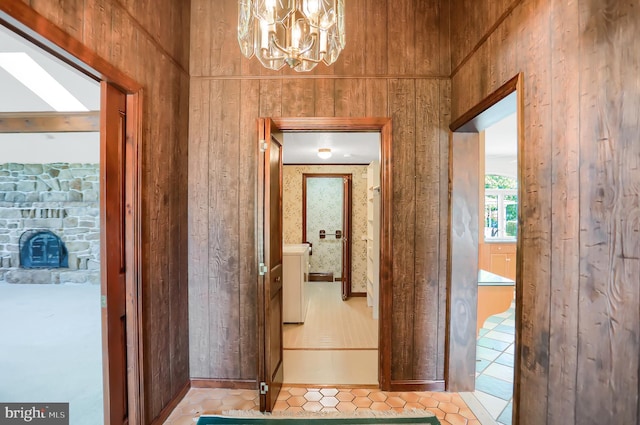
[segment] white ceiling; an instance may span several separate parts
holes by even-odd
[[[84,133],[8,133],[0,134],[0,162],[30,163],[70,162],[79,163],[99,163],[99,133],[82,132]],[[99,83],[66,64],[4,27],[0,24],[0,52],[25,52],[59,82],[86,107],[92,112],[100,109],[100,88]],[[2,68],[0,68],[0,112],[44,112],[55,111],[53,108]]]
[[[85,106],[91,111],[99,111],[100,103],[100,90],[97,82],[45,52],[0,24],[0,52],[25,52],[61,84]],[[2,68],[0,68],[0,112],[52,111],[54,109]]]
[[[376,132],[293,132],[284,134],[283,157],[284,164],[368,164],[375,159],[379,159],[380,143],[380,134]],[[318,157],[317,153],[319,148],[330,148],[332,152],[331,158],[324,160]]]
[[[497,174],[517,178],[517,115],[514,113],[485,129],[485,174]]]

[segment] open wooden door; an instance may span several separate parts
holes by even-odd
[[[350,175],[343,177],[343,208],[342,221],[343,225],[342,254],[342,268],[341,272],[342,294],[342,299],[345,300],[351,296],[351,233],[352,197],[352,180]]]
[[[260,150],[258,196],[258,253],[260,264],[260,275],[258,279],[259,291],[259,328],[261,344],[259,366],[260,390],[260,411],[272,411],[283,382],[283,325],[282,242],[282,134],[269,118],[260,118],[259,122]]]
[[[126,280],[125,219],[127,214],[125,185],[126,159],[126,95],[108,83],[101,82],[100,173],[101,237],[101,280],[102,314],[103,368],[105,425],[120,425],[129,424],[127,374]]]

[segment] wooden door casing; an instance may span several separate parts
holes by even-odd
[[[343,217],[342,221],[343,225],[342,256],[342,275],[341,273],[342,299],[345,300],[351,296],[351,280],[352,282],[351,269],[352,260],[351,256],[352,226],[352,175],[345,175],[343,178]]]
[[[110,84],[102,81],[101,88],[101,160],[101,229],[101,279],[103,360],[105,425],[120,425],[129,423],[128,399],[127,326],[126,303],[127,276],[126,231],[125,218],[127,214],[126,177],[126,95]]]

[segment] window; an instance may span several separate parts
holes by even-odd
[[[496,175],[485,175],[485,182],[484,221],[484,235],[485,241],[500,240],[515,240],[517,233],[517,210],[518,206],[517,189],[517,183],[515,179],[508,177]]]

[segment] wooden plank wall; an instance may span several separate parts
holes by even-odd
[[[639,171],[640,154],[638,110],[640,106],[640,85],[637,77],[640,65],[640,10],[634,2],[615,2],[604,0],[550,1],[538,0],[486,1],[452,0],[452,17],[452,117],[457,118],[521,70],[524,74],[524,150],[521,162],[526,197],[521,200],[523,222],[521,226],[522,247],[519,276],[522,281],[519,303],[522,318],[519,372],[520,380],[516,390],[516,424],[556,424],[637,423],[639,415],[640,317],[640,246]],[[473,29],[468,34],[455,28]]]
[[[274,73],[241,56],[236,42],[237,0],[223,0],[214,4],[209,0],[192,1],[189,195],[190,303],[191,378],[244,381],[256,380],[257,368],[255,212],[257,141],[256,119],[260,116],[283,117],[381,116],[393,118],[394,203],[393,250],[394,259],[392,380],[409,383],[444,379],[445,298],[448,197],[448,127],[450,115],[449,2],[444,0],[415,1],[407,0],[347,1],[347,47],[332,68],[321,64],[308,75],[286,70]]]
[[[142,276],[143,330],[144,423],[151,423],[189,381],[188,358],[187,217],[187,179],[189,75],[188,67],[190,9],[189,2],[180,0],[57,0],[32,0],[25,3],[70,35],[142,85],[143,123],[141,150]]]

